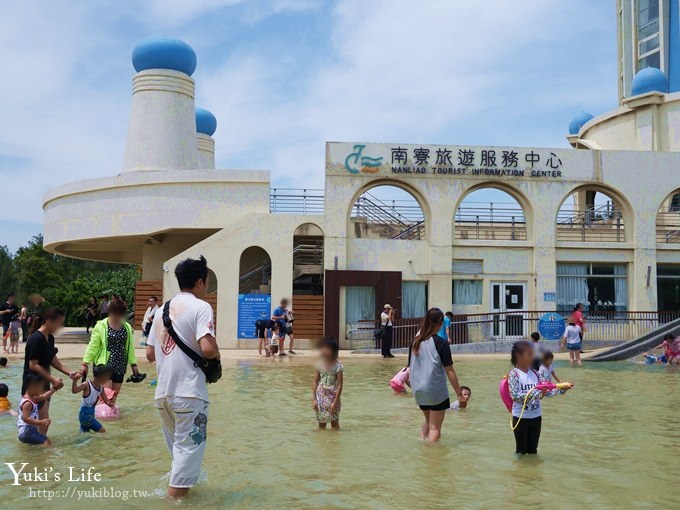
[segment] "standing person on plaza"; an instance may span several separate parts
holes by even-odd
[[[284,350],[285,339],[287,328],[287,319],[286,312],[289,302],[287,298],[282,298],[279,306],[275,308],[272,314],[272,320],[280,324],[279,335],[279,347],[278,351],[280,356],[285,356],[286,354]]]
[[[148,306],[145,312],[142,323],[142,335],[140,343],[141,346],[146,346],[151,327],[153,323],[154,317],[158,309],[158,300],[156,296],[151,296],[148,300]]]
[[[577,303],[572,313],[572,317],[575,323],[581,330],[580,337],[581,343],[583,342],[585,331],[586,333],[586,320],[583,313],[584,309],[584,305],[581,303]],[[583,352],[582,350],[579,352]]]
[[[95,296],[90,298],[90,301],[86,307],[85,311],[86,333],[89,334],[89,330],[95,325],[98,319],[99,313],[99,305]]]
[[[29,374],[34,373],[44,379],[44,392],[50,391],[50,385],[56,390],[60,389],[64,384],[62,379],[51,376],[51,367],[73,379],[77,379],[81,374],[77,372],[71,372],[57,357],[58,350],[55,346],[54,335],[63,328],[65,315],[63,310],[54,307],[46,309],[43,314],[36,318],[32,325],[34,329],[27,341],[25,348],[25,359],[21,395],[26,395],[26,382]],[[49,419],[50,398],[38,404],[38,416],[41,421]],[[41,435],[46,435],[48,426],[41,425],[37,427]]]
[[[18,316],[20,311],[16,303],[16,296],[14,293],[10,293],[7,298],[7,301],[0,306],[0,318],[2,325],[2,334],[4,338],[8,330],[13,317]]]
[[[286,321],[286,333],[290,339],[289,344],[289,354],[295,355],[297,353],[293,350],[294,346],[294,335],[293,328],[294,316],[291,304],[286,307],[285,313]]]
[[[168,495],[172,498],[182,498],[197,483],[206,447],[209,400],[207,386],[208,379],[203,371],[184,350],[189,349],[209,362],[218,363],[220,356],[214,332],[212,307],[204,299],[208,285],[208,268],[206,259],[202,256],[198,259],[188,259],[181,261],[174,271],[181,291],[166,304],[163,310],[156,314],[147,342],[146,353],[148,361],[156,362],[158,375],[155,397],[155,406],[159,411],[162,428],[172,460],[172,465],[169,480]],[[167,321],[172,327],[172,337],[164,323],[165,307],[167,307]],[[174,338],[182,342],[184,347],[178,347]]]
[[[99,315],[99,319],[102,320],[108,318],[109,296],[106,294],[100,297]]]
[[[110,386],[114,393],[110,400],[115,404],[122,385],[128,363],[131,367],[133,374],[136,378],[140,377],[137,364],[134,346],[134,335],[132,327],[125,319],[127,311],[127,306],[122,300],[113,300],[108,305],[108,317],[97,322],[91,333],[90,340],[83,356],[81,371],[83,375],[87,374],[89,364],[95,365],[109,365],[112,369]]]
[[[452,322],[453,318],[453,312],[447,311],[444,316],[444,321],[442,327],[438,334],[441,338],[447,340],[448,344],[452,344],[452,341],[450,333],[450,326]]]
[[[25,343],[28,338],[28,310],[25,304],[21,304],[20,313],[19,317],[21,326],[22,338],[22,342]]]
[[[460,403],[465,399],[454,368],[450,348],[447,341],[437,335],[443,324],[444,314],[438,308],[432,308],[428,312],[409,350],[410,384],[412,388],[416,402],[423,413],[425,420],[421,428],[421,438],[429,442],[436,442],[440,440],[442,426],[447,410],[451,407],[447,385],[447,378],[455,392]]]
[[[381,346],[381,350],[383,358],[393,358],[394,356],[391,352],[392,343],[393,327],[394,315],[395,311],[389,304],[385,304],[383,311],[381,314],[381,335],[382,341]]]

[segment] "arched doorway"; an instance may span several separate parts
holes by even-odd
[[[426,236],[426,224],[423,209],[415,196],[401,187],[380,184],[363,192],[353,205],[350,216],[350,236],[357,238],[388,239],[399,240],[423,240]]]
[[[456,210],[454,224],[454,238],[461,240],[480,240],[525,241],[528,237],[527,223],[524,209],[518,200],[511,194],[501,189],[493,187],[481,187],[465,195]]]
[[[661,317],[664,321],[673,319],[680,308],[680,264],[658,262],[656,267],[657,299],[657,308],[659,312],[668,312]],[[675,190],[665,198],[658,209],[656,220],[656,240],[657,244],[670,248],[680,249],[680,190]]]
[[[323,288],[324,262],[324,234],[320,227],[311,223],[305,223],[296,228],[293,238],[293,286],[292,307],[294,315],[294,333],[296,339],[317,340],[323,338],[324,303]]]
[[[625,242],[626,236],[623,205],[614,194],[603,189],[586,186],[578,189],[571,193],[562,203],[558,211],[556,222],[556,241],[561,242]]]
[[[256,322],[260,319],[268,319],[271,315],[271,301],[270,290],[272,271],[271,259],[266,251],[258,246],[252,246],[242,252],[239,265],[239,287],[238,304],[237,335],[238,339],[256,339]]]
[[[269,294],[269,288],[271,281],[271,275],[272,267],[271,260],[267,252],[263,249],[257,246],[253,246],[248,248],[242,252],[240,259],[239,276],[239,294]]]
[[[210,304],[213,310],[214,320],[215,329],[217,329],[217,313],[218,291],[218,280],[216,275],[214,271],[209,268],[208,271],[208,286],[206,294],[204,300]]]
[[[301,225],[295,230],[293,240],[293,294],[302,295],[323,295],[324,233],[316,224],[306,223]]]

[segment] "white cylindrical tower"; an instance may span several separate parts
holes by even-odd
[[[210,111],[197,107],[195,112],[197,144],[198,150],[198,168],[206,170],[215,169],[215,141],[212,136],[216,130],[217,124],[216,117]]]
[[[196,67],[196,55],[193,49],[183,41],[167,37],[154,37],[143,40],[132,51],[132,62],[137,74],[133,77],[131,112],[123,167],[123,171],[148,170],[186,170],[198,168],[197,143],[194,104],[194,82],[191,76]]]

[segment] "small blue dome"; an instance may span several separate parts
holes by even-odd
[[[207,110],[202,108],[196,107],[195,112],[196,123],[196,127],[197,133],[201,133],[210,136],[212,136],[216,130],[217,126],[217,121],[215,116],[211,112]]]
[[[577,115],[570,121],[569,126],[569,135],[577,135],[579,132],[582,126],[592,119],[593,119],[593,115],[589,113],[585,112],[581,112],[581,113]]]
[[[149,69],[167,69],[179,71],[191,76],[195,70],[197,61],[196,53],[188,44],[181,40],[164,36],[153,36],[145,39],[139,42],[132,51],[132,62],[135,69],[138,72]]]
[[[631,89],[631,94],[634,96],[651,92],[657,92],[668,93],[668,81],[666,75],[659,69],[652,67],[648,67],[639,71],[633,78]]]

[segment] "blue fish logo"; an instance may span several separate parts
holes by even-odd
[[[354,145],[354,152],[350,153],[345,160],[345,167],[348,172],[353,174],[362,173],[377,173],[383,162],[383,157],[372,157],[361,155],[366,146],[357,144],[359,145]]]

